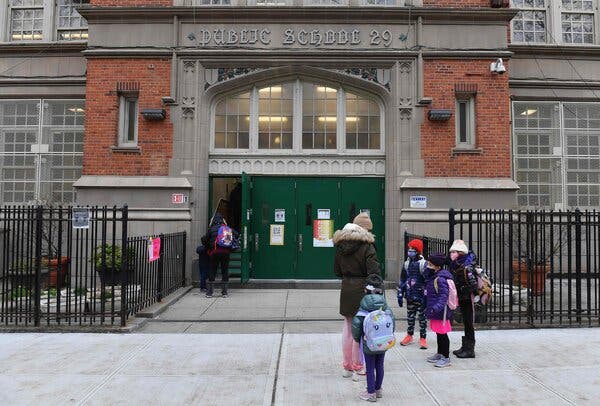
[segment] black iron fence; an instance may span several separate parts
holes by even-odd
[[[541,326],[545,325],[568,326],[600,325],[600,213],[593,211],[524,211],[502,210],[451,210],[449,212],[447,239],[423,237],[426,252],[440,251],[447,252],[453,239],[463,239],[477,256],[479,264],[488,271],[494,282],[494,295],[491,303],[479,310],[478,320],[489,324]],[[417,236],[406,234],[406,240]]]
[[[128,317],[184,284],[186,233],[161,235],[161,254],[159,260],[149,263],[147,243],[150,237],[130,237],[128,233],[128,207],[95,207],[85,208],[30,206],[0,207],[0,325],[11,326],[71,325],[125,325]]]

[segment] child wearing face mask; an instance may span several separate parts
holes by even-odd
[[[411,344],[413,340],[416,318],[418,313],[420,338],[419,343],[421,349],[427,349],[426,333],[427,331],[427,322],[425,314],[426,302],[424,292],[425,284],[426,280],[425,275],[426,265],[427,261],[422,257],[423,243],[420,239],[413,239],[408,244],[407,259],[402,270],[400,281],[398,287],[398,305],[402,307],[403,298],[406,298],[407,306],[407,324],[408,322],[407,334],[400,344],[404,346]]]

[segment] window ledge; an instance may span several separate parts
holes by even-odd
[[[141,154],[141,148],[138,146],[111,146],[110,148],[112,152],[121,153],[137,153]]]
[[[483,153],[483,149],[482,148],[468,147],[456,147],[452,149],[452,155],[469,154],[475,155],[479,155]]]

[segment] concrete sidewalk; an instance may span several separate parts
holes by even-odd
[[[366,404],[355,397],[365,384],[340,377],[340,334],[321,334],[316,327],[316,333],[214,334],[4,334],[0,336],[0,404],[5,405],[118,405],[353,405]],[[415,346],[392,348],[387,354],[383,404],[442,405],[597,405],[600,394],[600,330],[596,329],[485,331],[478,333],[477,359],[454,360],[452,367],[440,370],[425,362],[425,357],[434,352],[420,350]],[[459,340],[459,333],[451,333],[453,348]]]

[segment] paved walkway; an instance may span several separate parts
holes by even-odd
[[[88,405],[352,405],[366,404],[355,396],[365,385],[341,378],[340,359],[340,323],[334,310],[315,311],[310,309],[333,309],[338,297],[331,292],[273,291],[242,291],[234,292],[229,299],[207,299],[193,292],[174,305],[157,320],[149,323],[140,334],[0,334],[0,405],[42,404],[47,405],[83,404]],[[383,404],[442,405],[597,405],[600,395],[600,329],[576,329],[516,330],[491,330],[478,332],[477,358],[468,360],[453,359],[453,366],[439,371],[423,360],[434,350],[420,350],[415,346],[392,348],[387,354]],[[450,334],[453,349],[460,340],[460,332]],[[311,320],[314,314],[331,314],[332,319]],[[268,314],[273,318],[269,321],[251,321]],[[286,299],[275,306],[276,297]],[[173,331],[179,334],[161,333],[157,331]],[[192,307],[203,302],[205,307]]]

